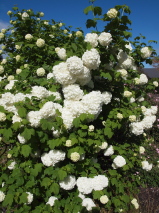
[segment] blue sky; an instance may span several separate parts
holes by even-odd
[[[6,28],[9,23],[9,16],[7,15],[7,11],[12,9],[13,6],[18,6],[20,10],[23,9],[32,9],[36,12],[40,11],[45,13],[44,19],[49,20],[54,19],[55,21],[59,21],[64,23],[68,26],[72,26],[75,28],[81,28],[86,33],[92,30],[85,27],[85,23],[88,18],[92,18],[92,14],[86,16],[83,12],[84,8],[90,5],[89,0],[29,0],[2,0],[0,3],[0,28]],[[111,8],[112,8],[116,5],[125,5],[129,6],[131,10],[131,15],[130,13],[129,18],[132,22],[132,26],[131,24],[133,38],[142,34],[147,38],[142,41],[147,43],[150,40],[154,40],[158,42],[158,44],[153,43],[151,44],[159,55],[159,29],[158,24],[159,20],[158,16],[159,10],[159,0],[96,0],[94,3],[95,6],[99,6],[103,8],[103,13],[105,13]],[[98,30],[102,31],[103,29],[102,25],[99,22]],[[149,65],[145,65],[145,67],[149,67]]]

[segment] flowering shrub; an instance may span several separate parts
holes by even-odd
[[[7,160],[1,163],[2,174],[0,178],[0,201],[5,211],[18,213],[23,212],[44,213],[48,212],[65,213],[73,213],[93,211],[98,212],[103,208],[117,212],[126,211],[134,206],[138,208],[138,203],[134,200],[134,196],[140,183],[140,179],[136,174],[139,168],[150,170],[151,161],[144,162],[138,151],[144,140],[144,133],[151,129],[156,119],[157,107],[150,104],[145,98],[148,92],[153,91],[157,84],[149,83],[145,75],[139,74],[138,69],[144,61],[151,62],[150,53],[154,54],[152,47],[144,48],[147,44],[138,44],[137,40],[129,42],[131,35],[128,27],[131,22],[126,15],[121,16],[121,11],[125,10],[125,14],[130,13],[130,9],[125,5],[116,7],[103,15],[102,21],[108,22],[103,31],[90,33],[84,36],[82,31],[74,32],[63,24],[53,21],[49,22],[40,18],[44,16],[43,12],[35,13],[31,10],[20,10],[16,7],[6,13],[10,16],[12,27],[0,33],[0,43],[5,46],[0,54],[7,54],[6,61],[0,64],[0,83],[1,87],[0,106],[0,140]],[[85,13],[92,9],[95,15],[101,15],[101,7],[87,7]],[[95,20],[87,20],[87,27],[95,26]]]

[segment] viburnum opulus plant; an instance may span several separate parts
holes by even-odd
[[[110,210],[114,212],[125,212],[131,208],[140,208],[135,197],[138,187],[143,181],[135,174],[139,167],[149,171],[153,167],[151,160],[141,159],[140,148],[143,143],[146,131],[151,128],[156,119],[157,107],[149,104],[145,99],[148,92],[155,90],[155,85],[148,82],[146,75],[138,73],[138,67],[142,66],[143,62],[151,63],[150,56],[155,54],[151,46],[138,42],[139,38],[134,41],[130,42],[131,33],[128,26],[131,22],[125,14],[130,13],[128,6],[117,6],[103,15],[100,7],[87,7],[85,11],[93,10],[95,15],[100,15],[106,24],[103,32],[94,31],[85,35],[82,30],[73,31],[62,23],[40,19],[45,15],[41,12],[35,13],[31,10],[20,10],[15,6],[9,13],[11,26],[7,29],[2,29],[0,35],[0,42],[2,46],[1,54],[6,54],[6,58],[1,61],[0,70],[0,138],[7,160],[1,163],[0,190],[0,201],[2,205],[1,210],[5,212],[11,212],[18,213],[22,212],[43,213],[51,212],[58,213],[99,212],[103,209]],[[95,26],[96,21],[88,19],[86,27]]]

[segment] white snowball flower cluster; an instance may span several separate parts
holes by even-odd
[[[38,68],[36,72],[37,74],[37,76],[44,76],[45,74],[45,69],[43,68]]]
[[[5,199],[5,195],[3,191],[0,191],[0,202],[1,202]]]
[[[20,74],[22,71],[22,69],[16,69],[16,74]]]
[[[67,58],[66,49],[62,48],[56,48],[55,50],[58,56],[61,60],[65,60]]]
[[[139,79],[140,83],[140,85],[143,85],[147,83],[148,82],[148,78],[147,77],[145,74],[141,74]]]
[[[158,85],[159,85],[157,81],[153,81],[153,85],[156,87],[158,87]]]
[[[64,179],[64,180],[59,182],[60,187],[65,190],[72,190],[76,184],[76,180],[75,176],[70,175],[68,176]]]
[[[45,153],[41,156],[41,160],[44,165],[49,167],[50,166],[55,166],[55,164],[59,162],[64,160],[65,159],[65,155],[66,155],[63,151],[57,150],[50,150],[49,153]]]
[[[21,57],[22,56],[18,55],[15,57],[16,61],[19,61]]]
[[[135,209],[139,209],[139,205],[136,198],[135,197],[132,201],[131,199],[131,203],[134,205]]]
[[[40,111],[30,111],[27,115],[27,120],[31,123],[29,124],[33,127],[39,127],[40,125],[40,121],[42,118]]]
[[[128,76],[128,72],[124,69],[120,69],[116,71],[119,72],[120,72],[122,78],[126,80],[127,76]]]
[[[95,33],[87,33],[85,37],[84,41],[90,43],[92,47],[96,47],[98,44],[98,35]]]
[[[25,144],[26,142],[25,138],[19,134],[18,135],[17,137],[18,139],[21,144]]]
[[[37,98],[42,99],[48,97],[49,93],[47,89],[45,87],[39,86],[34,86],[32,87],[31,96],[39,97]]]
[[[100,197],[100,201],[102,204],[106,204],[109,200],[107,195],[103,195]]]
[[[30,34],[26,34],[25,37],[26,40],[30,40],[34,37]]]
[[[112,145],[110,145],[104,153],[104,156],[110,156],[114,154],[114,150]]]
[[[82,206],[87,207],[85,208],[89,211],[91,211],[93,207],[97,207],[96,206],[92,199],[90,198],[84,198],[82,202]]]
[[[102,142],[102,145],[98,147],[101,149],[106,149],[108,147],[108,143],[106,142]]]
[[[72,141],[70,140],[66,140],[66,142],[65,146],[67,147],[71,147],[72,145]]]
[[[103,46],[108,46],[112,40],[112,35],[109,33],[103,32],[99,35],[98,39],[99,43]]]
[[[2,122],[6,120],[6,114],[2,112],[0,112],[0,121]]]
[[[2,59],[1,64],[6,64],[7,63],[7,59]]]
[[[141,54],[142,58],[147,58],[151,56],[152,50],[148,47],[143,47],[141,50]]]
[[[136,67],[135,69],[134,59],[130,56],[129,56],[125,59],[127,60],[125,60],[121,63],[119,63],[119,66],[122,68],[127,70],[128,69],[134,69],[135,71]]]
[[[78,31],[74,34],[78,37],[80,37],[84,34],[80,31]]]
[[[151,170],[153,165],[148,162],[148,161],[145,160],[141,162],[142,166],[142,170],[143,169],[147,171],[150,171]]]
[[[142,154],[145,152],[145,148],[142,146],[140,146],[139,149],[139,153]]]
[[[29,192],[25,192],[28,194],[27,199],[27,204],[31,204],[33,200],[33,194]]]
[[[83,90],[81,90],[78,84],[74,84],[70,85],[64,86],[62,90],[65,98],[67,100],[78,101],[82,99],[84,95],[84,94]]]
[[[141,122],[134,122],[130,124],[130,128],[132,133],[136,135],[140,135],[143,134],[144,130],[143,126]]]
[[[1,75],[4,71],[4,67],[0,65],[0,73]]]
[[[8,167],[9,170],[13,170],[15,168],[16,162],[14,161],[12,162],[11,163]]]
[[[38,47],[42,47],[45,46],[45,40],[40,38],[38,40],[37,38],[36,44]]]
[[[21,46],[19,45],[15,45],[15,47],[17,50],[21,49]]]
[[[67,67],[69,71],[72,75],[77,76],[82,74],[84,70],[84,66],[82,61],[79,57],[75,56],[73,56],[69,58],[66,60]]]
[[[128,91],[124,91],[124,92],[123,96],[126,97],[131,97],[132,96],[132,92]]]
[[[88,69],[92,70],[96,70],[99,66],[101,62],[100,60],[100,56],[97,50],[93,48],[94,49],[89,50],[91,51],[88,50],[83,54],[82,59],[83,63]]]
[[[80,154],[77,152],[73,152],[72,154],[71,152],[70,159],[74,162],[76,162],[80,160]]]
[[[95,128],[94,125],[89,125],[88,131],[91,132],[93,132]]]
[[[110,18],[116,18],[118,12],[115,8],[112,8],[107,12],[107,16]]]
[[[0,35],[0,39],[4,38],[4,33],[1,32]]]
[[[124,166],[125,164],[126,166],[126,161],[124,157],[123,159],[123,157],[119,155],[115,157],[113,161],[113,165],[115,168],[119,168]]]
[[[129,118],[130,123],[131,122],[135,122],[136,120],[136,116],[134,115],[130,115]]]
[[[83,177],[79,177],[76,184],[80,193],[84,194],[88,194],[92,192],[92,190],[99,191],[97,190],[102,190],[106,187],[108,186],[108,178],[106,176],[102,175],[98,175],[92,178]]]
[[[50,204],[48,205],[53,206],[55,202],[56,199],[57,201],[57,198],[53,196],[51,196],[46,204]]]
[[[121,120],[123,119],[123,115],[121,113],[117,113],[117,118]]]
[[[29,17],[28,13],[24,12],[22,15],[22,20],[25,20],[29,18]]]

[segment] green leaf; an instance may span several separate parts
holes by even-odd
[[[21,149],[21,153],[24,157],[28,157],[31,152],[31,147],[28,145],[23,145]]]
[[[20,197],[20,201],[19,202],[20,204],[25,203],[27,203],[27,198],[28,194],[26,192],[22,193],[22,195]]]
[[[87,7],[86,7],[83,12],[87,15],[90,11],[93,11],[93,6],[91,5]]]
[[[18,109],[18,113],[20,117],[25,118],[26,118],[27,112],[25,108],[22,107]]]
[[[88,19],[86,22],[86,27],[89,28],[94,27],[95,28],[97,24],[97,22],[91,19]]]
[[[12,205],[13,201],[14,194],[7,194],[5,197],[4,201],[3,202],[3,206],[5,206]]]
[[[63,179],[67,177],[67,172],[62,170],[61,168],[59,171],[58,169],[58,176],[59,180],[65,180]]]
[[[108,135],[108,138],[111,138],[112,137],[114,133],[112,132],[111,128],[107,127],[104,129],[104,133],[107,137]]]
[[[31,128],[25,128],[23,132],[20,134],[27,140],[29,140],[33,134],[34,136],[35,134],[35,130]]]
[[[71,43],[71,45],[74,51],[77,51],[77,45],[75,43]]]
[[[93,11],[95,16],[97,15],[101,16],[99,15],[102,15],[102,8],[100,7],[94,7]]]
[[[56,195],[60,194],[59,193],[60,188],[58,184],[57,183],[53,183],[50,187],[49,190]]]
[[[7,128],[9,129],[4,129],[3,132],[3,136],[6,140],[10,140],[8,139],[11,138],[13,133],[11,129],[12,128]]]
[[[41,182],[41,186],[44,186],[45,188],[49,186],[50,186],[51,182],[51,180],[47,177],[45,177]]]

